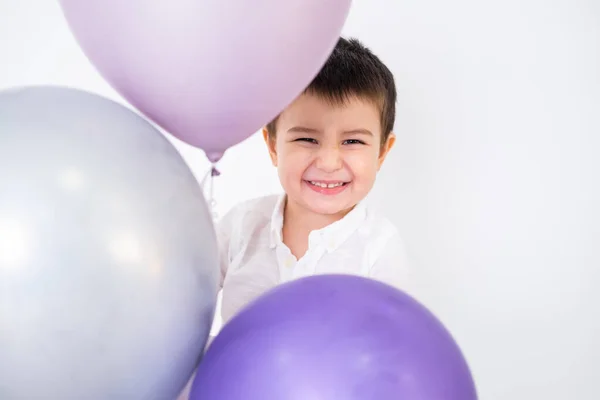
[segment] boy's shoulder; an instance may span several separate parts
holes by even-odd
[[[280,198],[280,195],[274,194],[252,198],[241,202],[232,207],[230,212],[238,214],[255,213],[262,214],[266,214],[270,219],[272,214],[272,213]]]
[[[223,218],[223,221],[226,221],[230,224],[241,224],[246,225],[249,223],[253,225],[262,225],[263,223],[270,222],[273,212],[279,201],[281,196],[276,194],[269,195],[252,198],[241,202],[232,207]]]
[[[389,219],[384,215],[377,211],[372,207],[367,207],[366,219],[366,223],[363,227],[363,231],[366,236],[372,237],[374,236],[379,237],[390,238],[394,236],[399,236],[399,231],[396,225]]]

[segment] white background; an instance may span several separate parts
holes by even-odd
[[[600,159],[596,156],[600,149],[600,0],[403,0],[355,0],[345,31],[370,46],[394,71],[399,91],[397,130],[399,141],[380,176],[372,198],[401,229],[418,272],[419,296],[452,331],[468,358],[483,400],[600,400],[600,268]],[[60,84],[85,89],[120,100],[82,55],[63,20],[57,2],[50,0],[0,0],[0,88],[29,84]],[[257,135],[230,150],[222,161],[215,194],[221,214],[238,201],[280,190],[276,175],[270,164],[261,138]],[[209,166],[202,152],[173,140],[200,180]]]

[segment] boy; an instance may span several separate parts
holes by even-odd
[[[269,196],[248,201],[233,208],[220,222],[217,229],[221,260],[222,322],[226,322],[251,301],[278,284],[307,275],[329,273],[357,274],[379,280],[402,289],[408,289],[408,264],[402,241],[393,225],[367,208],[363,201],[373,186],[377,172],[395,141],[392,131],[395,115],[396,92],[393,75],[379,59],[357,41],[341,39],[318,75],[304,92],[274,120],[265,127],[263,134],[272,162],[276,166],[285,194],[281,196]],[[192,379],[178,399],[187,399]]]
[[[217,229],[221,255],[222,317],[224,324],[249,302],[280,283],[308,275],[330,273],[357,274],[377,279],[402,289],[406,289],[408,265],[401,239],[392,224],[369,209],[363,201],[373,186],[378,171],[396,140],[392,132],[395,116],[396,91],[393,75],[381,61],[358,41],[340,39],[324,67],[306,90],[274,120],[264,128],[263,135],[273,164],[276,168],[285,194],[251,200],[234,207],[221,221]]]

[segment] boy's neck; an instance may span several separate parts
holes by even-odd
[[[352,210],[350,209],[334,214],[320,214],[312,212],[289,200],[290,199],[286,197],[283,214],[284,226],[288,227],[293,226],[294,230],[302,232],[307,236],[312,231],[319,230],[331,224],[340,220]]]
[[[333,223],[342,219],[350,210],[335,214],[330,215],[326,214],[318,214],[305,209],[299,205],[292,202],[286,197],[283,213],[283,226],[282,231],[283,241],[288,247],[293,255],[299,260],[304,255],[308,248],[308,239],[310,232],[321,229]]]

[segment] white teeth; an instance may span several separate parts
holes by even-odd
[[[310,182],[312,185],[324,188],[333,188],[341,186],[345,183],[344,182],[332,183],[328,184],[319,182],[311,181]]]

